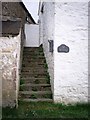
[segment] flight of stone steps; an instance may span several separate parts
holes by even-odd
[[[52,95],[50,82],[50,78],[48,72],[48,67],[46,63],[46,60],[44,56],[42,45],[40,47],[36,48],[35,47],[31,48],[25,47],[24,50],[23,55],[23,59],[21,75],[20,83],[19,98],[20,100],[28,102],[34,101],[37,102],[41,101],[44,102],[42,101],[52,102]]]

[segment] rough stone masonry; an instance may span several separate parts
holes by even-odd
[[[17,36],[13,37],[9,36],[11,37],[0,37],[0,47],[1,55],[0,60],[2,64],[0,70],[1,68],[2,74],[2,103],[3,107],[6,106],[12,106],[12,107],[16,105],[18,93],[18,89],[19,75],[19,69],[20,53],[20,48],[21,38],[20,34]]]

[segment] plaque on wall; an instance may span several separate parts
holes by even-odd
[[[64,44],[62,44],[58,47],[57,51],[58,49],[58,52],[63,53],[68,53],[69,51],[69,47]]]

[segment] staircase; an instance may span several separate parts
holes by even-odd
[[[42,101],[52,102],[52,94],[51,90],[50,79],[47,69],[48,69],[44,55],[42,46],[38,47],[40,48],[29,48],[25,47],[24,50],[23,55],[23,59],[21,75],[20,83],[19,98],[21,101],[32,102],[40,102],[38,101],[44,102]]]

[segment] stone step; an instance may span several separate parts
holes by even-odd
[[[39,55],[40,56],[44,56],[44,53],[43,52],[39,52],[35,51],[37,52],[25,52],[24,51],[23,56],[35,56],[33,55],[38,56]]]
[[[40,72],[46,72],[48,71],[44,68],[43,67],[41,68],[38,67],[34,69],[35,68],[28,67],[30,68],[24,68],[26,67],[22,68],[21,73],[22,71],[22,75],[24,71],[26,74],[30,72],[37,72],[35,73]]]
[[[33,66],[35,65],[28,66],[24,66],[26,65],[22,66],[22,69],[32,69],[30,68],[35,69],[40,68],[38,69],[42,68],[40,69],[45,68],[45,64],[44,66],[42,65],[37,65]]]
[[[44,71],[48,71],[42,66],[38,67],[40,66],[35,66],[33,67],[22,67],[22,71],[21,69],[22,73],[24,71],[28,72],[31,71],[42,71],[40,70]]]
[[[34,50],[29,49],[25,50],[24,48],[23,54],[27,54],[27,53],[31,54],[35,53],[33,54],[40,54],[44,53],[43,49],[39,50],[40,49],[32,49]]]
[[[50,80],[48,78],[42,77],[37,78],[33,77],[28,77],[24,78],[21,78],[21,82],[22,80],[25,84],[29,83],[38,84],[49,84],[50,82]]]
[[[28,77],[26,76],[30,77],[28,76],[33,77],[37,77],[44,76],[44,77],[48,75],[48,73],[47,72],[41,73],[43,72],[39,72],[33,73],[35,72],[31,72],[28,74],[22,74],[21,77]]]
[[[32,51],[43,50],[43,48],[37,47],[24,47],[24,51]]]
[[[22,75],[26,75],[29,76],[34,74],[38,75],[42,74],[47,75],[48,74],[47,71],[43,70],[33,70],[35,71],[31,70],[28,70],[28,72],[24,71],[22,71]]]
[[[23,54],[23,59],[24,57],[27,58],[31,58],[29,57],[36,58],[44,58],[44,53],[43,55],[39,54],[40,55],[36,54],[32,53],[34,54]]]
[[[48,77],[47,76],[46,72],[45,74],[41,74],[37,73],[38,74],[31,73],[33,74],[27,74],[29,75],[23,74],[25,75],[21,74],[21,78],[33,77],[38,78],[43,77],[44,78]]]
[[[32,59],[45,59],[45,57],[43,56],[37,55],[39,56],[33,56],[35,55],[31,56],[30,55],[26,56],[23,56],[23,60]]]
[[[46,65],[43,63],[37,63],[33,64],[35,63],[32,63],[28,64],[22,64],[22,67],[34,67],[32,68],[37,67],[44,67]]]
[[[48,98],[41,98],[43,99],[37,98],[39,99],[20,99],[20,101],[27,102],[53,102],[53,100]]]
[[[30,64],[24,64],[23,63],[22,68],[34,68],[34,69],[38,67],[40,68],[45,67],[45,64],[41,63],[35,63],[37,64],[32,63]]]
[[[52,94],[51,91],[20,91],[19,94],[19,98],[28,98],[32,99],[43,98],[52,98]]]
[[[24,59],[23,64],[29,63],[27,64],[34,63],[45,63],[47,62],[43,59],[37,59],[39,60],[32,59],[34,60],[25,60]]]
[[[43,56],[26,56],[28,57],[23,57],[23,60],[45,60],[45,57]]]
[[[51,89],[51,85],[49,84],[22,84],[24,85],[20,85],[20,91],[50,91]]]
[[[29,47],[24,47],[24,51],[33,51],[31,52],[35,51],[39,51],[42,52],[43,50],[44,49],[40,46],[41,47],[31,47],[33,48]]]
[[[28,48],[30,49],[25,48],[23,52],[43,52],[43,48]]]
[[[27,59],[23,61],[23,63],[27,63],[36,62],[42,62],[46,63],[46,60],[44,59]]]
[[[27,65],[35,64],[38,65],[36,64],[41,65],[45,64],[45,61],[31,61],[29,62],[23,61],[22,65]]]

